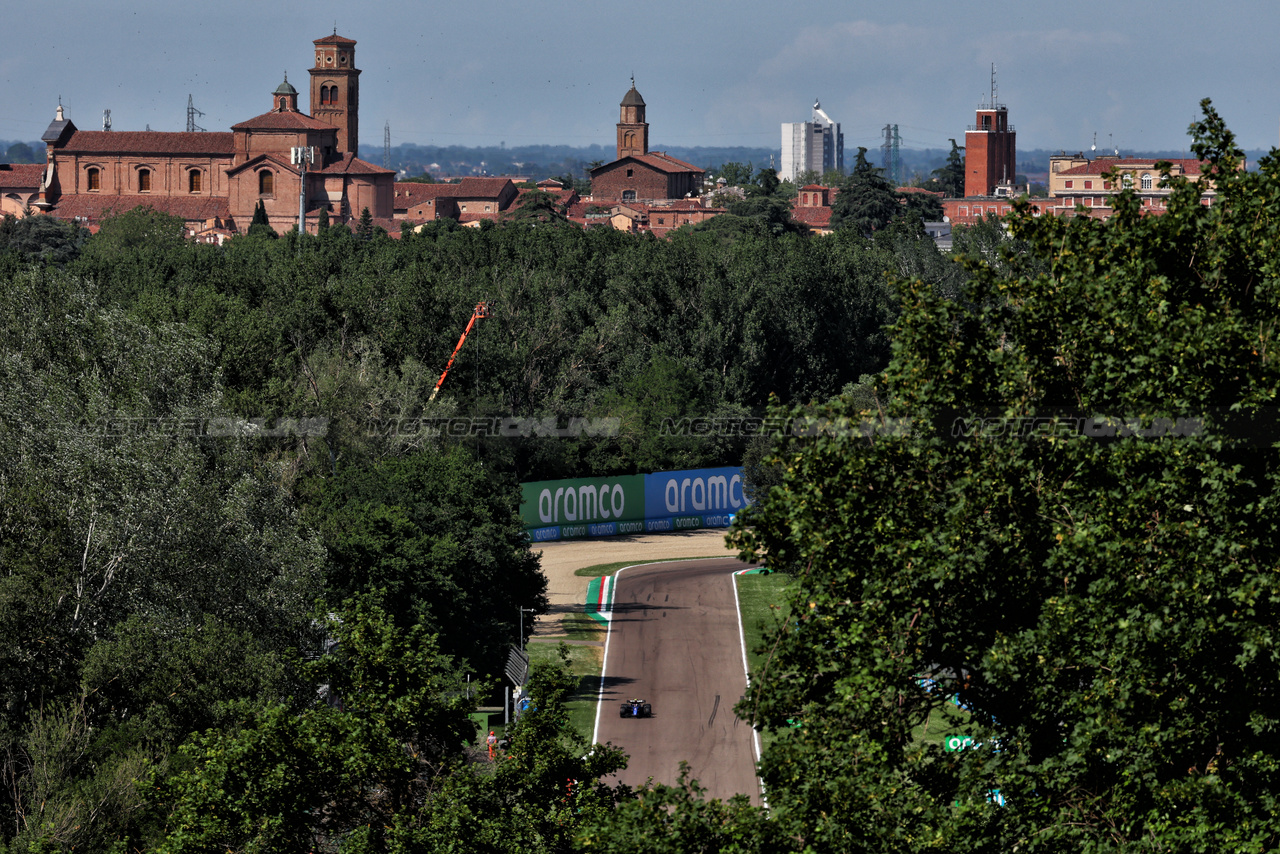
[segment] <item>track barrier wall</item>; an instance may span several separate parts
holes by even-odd
[[[521,515],[528,536],[533,542],[728,527],[734,515],[749,504],[744,493],[742,467],[723,467],[604,478],[584,478],[522,483]]]

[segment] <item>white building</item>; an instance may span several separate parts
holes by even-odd
[[[811,122],[783,123],[781,127],[781,160],[778,175],[780,179],[793,181],[805,171],[812,170],[820,175],[831,170],[843,171],[843,159],[844,143],[839,123],[834,122],[821,108],[819,102],[815,101]]]

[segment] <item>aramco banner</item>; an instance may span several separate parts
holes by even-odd
[[[607,478],[590,478],[522,483],[522,517],[527,533],[535,541],[683,530],[707,527],[728,527],[732,515],[747,505],[740,466]]]
[[[741,466],[659,473],[645,475],[645,528],[650,531],[677,530],[705,527],[728,527],[731,516],[746,506]]]
[[[606,478],[589,478],[523,483],[521,514],[526,530],[534,541],[639,533],[644,530],[645,496],[645,478],[641,475]]]

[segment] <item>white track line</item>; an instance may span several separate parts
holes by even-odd
[[[737,579],[740,575],[744,575],[750,570],[737,570],[731,575],[739,632],[745,679],[749,690],[751,683],[743,623],[737,585]],[[768,802],[763,781],[759,774],[759,768],[762,757],[761,741],[759,731],[752,727],[754,749],[757,768],[757,779],[760,790],[762,806],[768,810]]]

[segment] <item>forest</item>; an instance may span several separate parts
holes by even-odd
[[[938,252],[912,214],[886,215],[872,168],[851,180],[836,234],[811,238],[788,226],[764,187],[734,212],[659,240],[533,216],[470,230],[445,220],[398,237],[339,225],[304,237],[258,229],[218,247],[190,243],[178,221],[142,208],[103,222],[96,234],[40,216],[0,222],[0,736],[0,851],[524,851],[1268,851],[1280,844],[1277,613],[1276,440],[1264,431],[1280,388],[1275,359],[1280,163],[1245,171],[1231,135],[1208,104],[1193,141],[1214,187],[1170,179],[1168,213],[1144,217],[1131,193],[1118,194],[1112,220],[1016,216],[959,232],[951,256]],[[695,780],[633,790],[607,782],[627,757],[575,734],[564,705],[577,683],[566,667],[537,667],[505,760],[492,764],[476,751],[469,714],[497,683],[523,609],[546,611],[546,583],[517,516],[520,481],[745,464],[758,500],[730,533],[740,550],[791,576],[790,614],[767,628],[762,664],[736,713],[771,739],[760,768],[770,807],[706,800]],[[875,435],[663,435],[666,418],[888,419],[912,428]],[[617,419],[608,434],[501,436],[421,430],[423,424],[498,417]],[[996,430],[956,439],[947,415],[1121,420],[1106,437]],[[946,753],[912,734],[949,708],[962,708],[973,748]],[[440,374],[479,302],[488,306],[436,396]],[[1197,418],[1209,432],[1175,437],[1149,428],[1172,418]]]
[[[457,685],[496,686],[508,645],[518,641],[520,609],[545,610],[545,584],[517,517],[520,481],[742,463],[754,441],[757,459],[767,437],[664,435],[665,418],[760,416],[770,404],[826,401],[886,366],[897,305],[892,280],[921,275],[954,292],[961,273],[908,218],[870,237],[849,230],[826,240],[756,228],[678,232],[668,241],[532,219],[467,230],[448,220],[397,237],[338,226],[302,237],[258,228],[221,246],[192,244],[178,219],[140,208],[104,221],[96,234],[40,215],[0,222],[0,426],[8,452],[0,463],[0,790],[8,815],[0,834],[8,850],[249,850],[311,845],[389,851],[484,803],[496,804],[495,850],[561,850],[576,827],[519,824],[509,803],[527,798],[535,812],[557,806],[543,776],[594,780],[622,759],[607,751],[579,760],[554,710],[564,674],[537,675],[547,722],[521,721],[532,766],[493,773],[465,759],[466,705]],[[609,435],[444,436],[421,425],[498,417],[617,419]],[[488,305],[436,397],[431,393],[477,303]],[[603,810],[621,795],[594,783],[581,796]],[[377,815],[388,828],[355,840]],[[1000,240],[996,225],[972,239]]]

